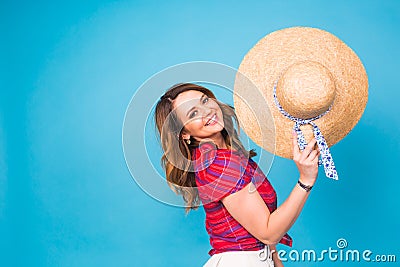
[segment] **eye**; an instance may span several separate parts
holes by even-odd
[[[203,104],[207,103],[209,99],[210,98],[206,97],[203,99]]]
[[[197,113],[197,110],[193,111],[189,116],[189,118],[193,118]]]

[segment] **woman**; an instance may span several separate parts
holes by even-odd
[[[293,134],[293,158],[300,173],[298,182],[294,186],[290,195],[280,206],[276,208],[276,194],[269,181],[251,158],[257,154],[253,150],[247,152],[238,138],[239,126],[233,107],[219,102],[211,91],[204,87],[189,83],[173,85],[160,99],[155,109],[155,120],[161,139],[163,150],[162,162],[169,186],[177,193],[182,195],[186,205],[186,212],[198,208],[201,199],[206,215],[206,229],[210,236],[211,249],[209,253],[211,257],[204,266],[283,266],[275,250],[278,242],[291,246],[292,240],[286,233],[297,219],[308,197],[310,189],[317,179],[319,150],[314,148],[315,138],[311,141],[303,151],[299,150],[295,134]],[[235,122],[238,129],[233,126]]]

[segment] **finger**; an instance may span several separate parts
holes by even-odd
[[[292,132],[292,137],[293,151],[293,155],[294,157],[299,155],[300,153],[300,152],[298,144],[297,135],[294,129]]]
[[[318,149],[318,151],[315,158],[313,160],[314,162],[315,160],[318,165],[320,157],[320,152]]]
[[[313,162],[313,163],[318,165],[319,161],[319,154],[317,154],[315,158],[314,158],[312,162]]]
[[[311,152],[312,150],[313,152],[313,148],[316,142],[315,138],[313,138],[308,144],[302,152],[302,154],[301,158],[304,160],[308,157]]]
[[[308,145],[306,146],[312,150],[314,147],[316,143],[316,139],[315,138],[311,138],[313,139],[308,143],[310,144],[306,144]]]
[[[320,150],[318,146],[316,145],[315,144],[315,149],[311,151],[316,151],[316,157],[319,157],[320,155]]]
[[[317,150],[313,150],[309,155],[308,158],[310,161],[314,161],[316,157],[317,159],[318,157],[318,152]]]

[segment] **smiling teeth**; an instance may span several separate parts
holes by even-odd
[[[211,122],[215,121],[216,115],[215,113],[211,118],[206,124],[207,127]]]

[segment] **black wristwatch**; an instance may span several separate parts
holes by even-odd
[[[312,188],[313,186],[303,184],[299,179],[298,182],[298,183],[302,189],[303,188],[305,191],[309,192]]]

